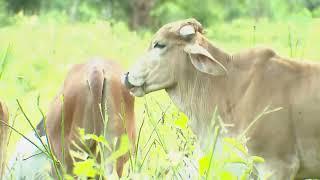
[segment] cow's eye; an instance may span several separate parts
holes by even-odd
[[[166,47],[166,45],[164,44],[162,44],[158,42],[156,42],[153,47],[153,48],[157,48],[162,49]]]

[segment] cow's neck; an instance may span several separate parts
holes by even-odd
[[[223,65],[228,69],[232,68],[230,67],[229,66],[231,65],[232,57],[230,54],[221,49],[217,47],[211,43],[206,39],[204,37],[202,44],[202,45],[206,47],[210,54]]]
[[[220,92],[224,92],[227,88],[227,76],[223,76],[215,77],[211,75],[199,72],[190,64],[190,68],[183,76],[179,77],[178,84],[173,88],[167,90],[168,94],[181,111],[185,113],[189,118],[189,123],[192,129],[200,139],[209,135],[208,128],[211,123],[212,118],[214,111],[216,107],[220,108],[219,106],[225,102],[228,97],[222,97]],[[231,61],[231,56],[210,44],[207,44],[209,52],[224,65],[228,68],[229,61]],[[210,133],[214,131],[211,130]]]
[[[211,123],[211,121],[215,108],[218,104],[217,99],[215,92],[217,89],[214,83],[214,80],[208,76],[199,72],[193,77],[189,77],[187,82],[181,83],[174,88],[167,90],[170,97],[176,106],[189,117],[189,124],[191,128],[200,140],[208,136],[208,127]]]

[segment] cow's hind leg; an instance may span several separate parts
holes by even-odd
[[[128,161],[129,157],[129,153],[126,153],[126,154],[122,156],[117,159],[116,168],[118,176],[120,177],[122,176],[124,164]]]
[[[128,152],[118,158],[116,164],[116,170],[119,177],[121,177],[123,172],[123,168],[124,164],[128,161],[130,153],[129,155],[129,152]],[[117,141],[116,148],[116,150],[120,148],[121,140],[120,136]]]

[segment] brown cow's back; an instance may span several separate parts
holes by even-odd
[[[0,139],[1,137],[0,146],[0,178],[1,180],[4,174],[6,162],[7,141],[8,135],[8,127],[1,122],[0,125]],[[9,119],[9,115],[8,110],[6,106],[3,102],[0,102],[0,120],[6,122],[4,123],[8,123]]]
[[[84,128],[86,133],[92,133],[98,135],[102,135],[103,131],[103,123],[102,114],[100,110],[100,103],[102,102],[102,98],[105,98],[108,118],[107,136],[106,138],[111,141],[113,138],[121,136],[127,130],[130,140],[134,143],[135,133],[134,110],[134,99],[120,82],[120,76],[123,73],[120,66],[114,62],[100,59],[95,59],[83,64],[78,64],[73,67],[68,74],[61,90],[53,102],[47,115],[47,126],[49,139],[53,150],[59,159],[62,160],[61,141],[61,118],[63,113],[65,140],[64,138],[65,155],[64,159],[67,167],[67,172],[71,172],[72,168],[71,157],[67,150],[73,148],[71,142],[74,141],[78,144],[80,144],[77,138],[78,128]],[[104,77],[106,80],[106,96],[102,97]],[[122,112],[126,117],[124,123],[120,116]],[[93,142],[88,145],[94,150]],[[117,174],[121,174],[123,164],[119,173]],[[121,107],[124,104],[123,113]]]

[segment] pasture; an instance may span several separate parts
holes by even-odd
[[[0,98],[7,103],[10,113],[10,123],[14,122],[14,127],[24,134],[28,134],[32,130],[19,109],[16,100],[20,102],[27,115],[35,126],[41,120],[42,116],[38,108],[46,112],[50,103],[63,83],[64,78],[72,64],[84,62],[92,57],[103,57],[119,61],[126,69],[132,65],[147,48],[154,32],[150,31],[136,32],[130,31],[125,23],[117,22],[98,21],[83,23],[68,23],[44,20],[36,16],[28,17],[18,15],[20,19],[16,24],[0,28],[0,58],[2,76],[0,80]],[[179,113],[164,91],[150,94],[143,98],[136,98],[136,106],[137,134],[139,131],[139,148],[135,165],[135,172],[144,176],[152,176],[162,178],[168,174],[174,177],[179,177],[178,169],[183,166],[183,160],[180,156],[188,155],[192,156],[196,139],[187,125],[187,118]],[[272,48],[278,52],[281,56],[290,57],[298,61],[307,60],[316,61],[320,60],[319,52],[320,46],[320,19],[302,18],[296,18],[296,20],[273,22],[263,19],[257,22],[245,19],[240,19],[227,23],[219,23],[211,22],[209,27],[205,27],[207,36],[216,45],[230,52],[235,52],[258,45],[264,45]],[[9,158],[15,148],[15,144],[21,137],[12,131],[8,150]],[[222,169],[222,180],[233,176],[226,171]],[[220,165],[214,165],[217,169]],[[37,104],[39,99],[39,108]]]

